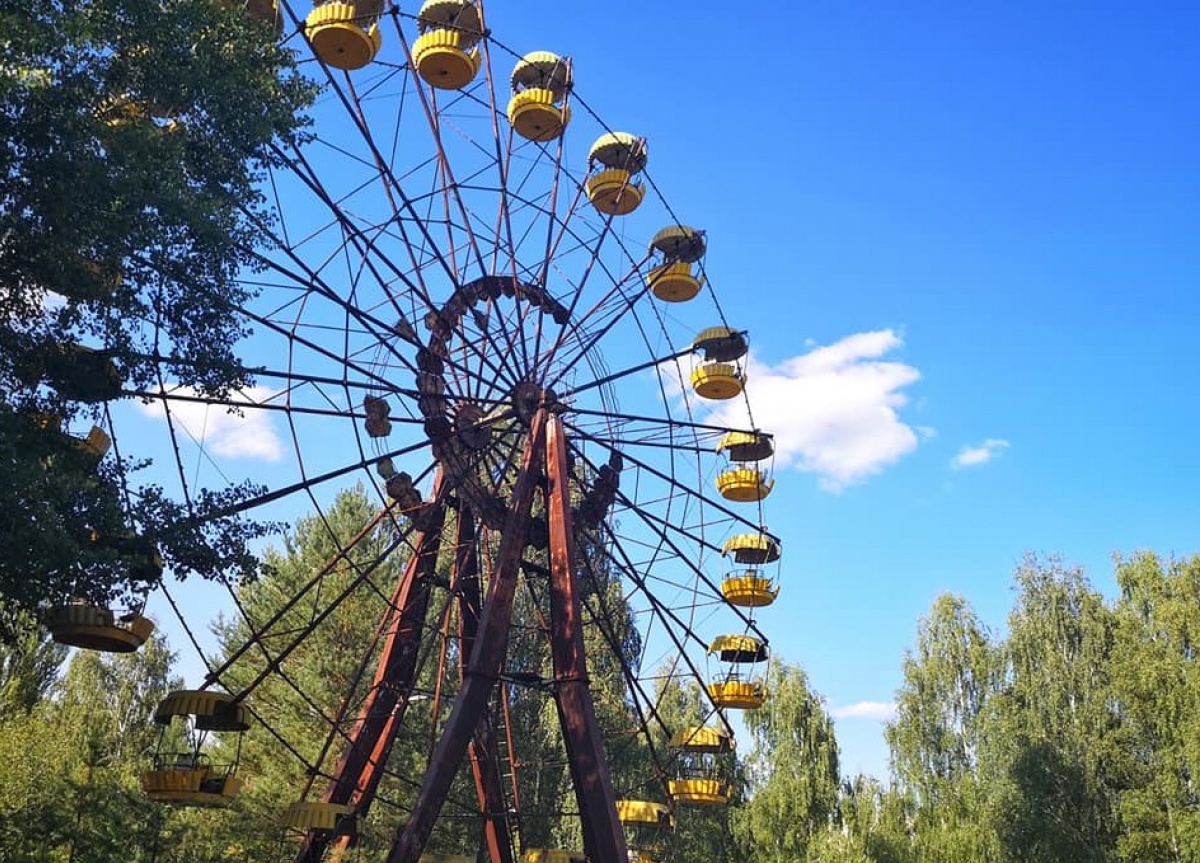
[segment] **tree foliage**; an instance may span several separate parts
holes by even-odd
[[[264,210],[258,184],[268,167],[279,164],[278,143],[297,138],[310,93],[270,31],[237,8],[205,0],[10,0],[0,12],[0,392],[0,505],[8,515],[0,527],[0,596],[10,614],[82,594],[100,605],[144,593],[162,573],[154,558],[156,548],[178,575],[194,572],[209,576],[253,569],[245,544],[257,530],[221,514],[249,488],[173,501],[155,486],[135,483],[136,456],[122,461],[83,449],[78,441],[91,425],[104,427],[108,401],[130,392],[157,394],[163,386],[184,385],[203,395],[220,396],[250,381],[234,350],[245,331],[236,312],[251,296],[238,274],[253,263],[257,226]]]
[[[172,657],[161,638],[155,637],[136,654],[114,657],[88,652],[75,653],[62,677],[30,710],[0,718],[0,859],[86,863],[107,863],[120,860],[150,861],[169,830],[170,813],[150,803],[141,792],[139,777],[154,749],[159,732],[150,720],[155,707],[178,682],[169,675]],[[157,860],[183,860],[184,856],[165,849]]]
[[[746,724],[752,744],[746,763],[749,803],[734,815],[733,830],[745,850],[755,859],[773,863],[805,859],[815,835],[824,834],[836,821],[840,789],[839,754],[832,720],[802,669],[772,658],[768,677],[771,688],[770,698],[764,708],[746,714]]]
[[[1200,801],[1194,785],[1200,738],[1194,718],[1200,699],[1196,646],[1200,625],[1200,558],[1176,560],[1143,554],[1117,559],[1118,598],[1106,602],[1079,570],[1050,559],[1028,558],[1015,573],[1015,603],[1004,636],[988,631],[962,597],[941,597],[920,623],[888,734],[894,769],[890,786],[869,777],[842,778],[833,721],[801,668],[774,660],[770,671],[771,697],[764,709],[743,716],[751,745],[730,768],[734,791],[729,809],[676,806],[677,828],[668,843],[670,859],[797,861],[808,863],[931,863],[949,860],[1019,863],[1068,860],[1101,863],[1200,863]],[[384,599],[370,589],[354,595],[300,644],[285,672],[256,687],[252,703],[267,721],[246,735],[242,769],[248,787],[225,812],[182,811],[148,804],[136,782],[156,744],[149,715],[171,682],[169,654],[157,639],[140,654],[112,659],[81,652],[56,676],[54,648],[35,636],[0,653],[8,701],[0,716],[0,859],[59,861],[174,860],[247,861],[287,857],[277,814],[304,788],[332,717],[344,699],[361,699],[355,660],[368,654]],[[303,519],[270,557],[274,574],[242,589],[238,597],[256,626],[294,595],[375,510],[360,489],[342,495],[324,518]],[[619,663],[596,644],[592,677],[619,795],[665,802],[662,774],[653,773],[646,748],[627,744],[636,712],[621,695]],[[542,765],[525,773],[522,788],[550,808],[571,803],[551,701],[531,697],[511,704],[520,727],[518,761]],[[666,671],[654,701],[650,746],[665,751],[670,729],[717,722],[700,688]],[[399,774],[412,770],[429,744],[429,726],[406,726],[391,756]],[[350,569],[384,550],[391,537],[383,528],[357,545],[348,569],[322,585],[331,591],[348,582]],[[472,852],[479,838],[451,816],[436,834],[437,850]],[[362,859],[377,859],[390,838],[395,813],[385,806],[358,851]],[[579,846],[570,826],[522,830],[524,845]],[[620,612],[610,608],[604,627],[593,617],[587,638],[627,644]],[[544,671],[542,649],[517,639],[510,667]],[[251,651],[228,675],[235,686],[265,669],[265,656]],[[381,793],[403,810],[414,789],[388,776]],[[587,590],[619,603],[617,583],[597,569]],[[228,652],[244,642],[251,630],[231,620],[220,628]],[[304,628],[310,605],[283,622],[282,636]],[[376,574],[377,587],[398,576],[398,561]],[[461,776],[453,794],[470,797],[469,780]],[[534,588],[524,615],[540,602]]]

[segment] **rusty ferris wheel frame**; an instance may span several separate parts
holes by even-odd
[[[766,644],[751,605],[726,602],[719,583],[724,538],[739,531],[778,543],[765,527],[760,496],[749,509],[712,492],[717,447],[730,433],[761,434],[723,424],[691,390],[688,366],[697,350],[685,318],[656,299],[652,275],[671,265],[621,213],[597,210],[571,134],[531,142],[506,127],[507,86],[496,72],[502,61],[523,61],[489,33],[481,40],[478,80],[453,93],[425,84],[415,69],[410,36],[418,17],[392,6],[377,17],[394,58],[383,51],[369,70],[342,72],[314,62],[309,70],[325,87],[310,145],[285,153],[291,170],[270,177],[272,219],[261,222],[257,302],[239,312],[269,346],[257,374],[266,394],[239,393],[213,405],[282,416],[288,428],[292,477],[238,506],[251,514],[296,496],[323,510],[322,488],[362,475],[379,494],[381,513],[355,537],[339,537],[330,564],[267,620],[247,621],[251,636],[209,673],[205,686],[225,686],[253,712],[255,689],[272,676],[285,680],[288,657],[357,589],[386,596],[375,643],[361,665],[366,695],[323,719],[329,730],[319,760],[306,762],[308,793],[362,817],[378,802],[393,746],[410,712],[425,710],[436,737],[402,813],[387,860],[414,863],[424,851],[461,768],[468,768],[475,800],[454,802],[479,821],[479,852],[495,863],[515,861],[525,818],[509,703],[516,689],[538,688],[556,707],[576,810],[554,816],[578,818],[585,853],[591,861],[626,860],[629,854],[616,803],[630,792],[607,769],[606,742],[589,689],[583,630],[594,626],[615,653],[616,626],[601,599],[584,597],[579,580],[593,577],[579,543],[596,543],[625,586],[622,599],[639,601],[638,625],[669,654],[671,671],[704,684],[714,676],[703,658],[712,635],[733,628]],[[520,679],[505,664],[517,590],[538,579],[550,675],[535,681]],[[195,397],[165,384],[160,394],[185,491],[196,484],[202,463],[224,478],[217,454],[178,415]],[[354,569],[351,585],[317,601],[322,585],[381,523],[395,530],[388,554]],[[630,715],[646,736],[659,718],[648,675],[621,659]],[[296,861],[336,860],[356,843],[353,832],[314,827],[304,831]],[[251,652],[263,657],[261,672],[231,688],[227,672]],[[659,224],[682,225],[647,175],[639,195],[657,203]],[[570,88],[564,99],[603,136],[614,134]],[[636,788],[665,783],[667,755],[649,746],[655,762]],[[387,558],[404,560],[395,585],[374,584],[371,576]],[[310,624],[296,633],[285,628],[286,613],[311,602]],[[456,684],[430,694],[419,690],[422,668]],[[737,340],[710,290],[703,323],[719,323]],[[306,52],[302,18],[289,12],[291,38]],[[619,387],[632,388],[637,409],[621,410]],[[730,727],[715,701],[709,716]],[[198,454],[194,464],[185,458],[189,437]],[[623,359],[614,372],[605,356]]]

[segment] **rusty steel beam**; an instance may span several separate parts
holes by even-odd
[[[552,415],[547,422],[547,502],[550,531],[550,584],[551,650],[555,680],[554,693],[580,816],[586,856],[592,863],[614,863],[628,860],[625,836],[615,808],[615,797],[593,701],[589,688],[581,623],[581,611],[576,568],[577,560],[570,505],[570,479],[567,463],[568,444],[561,422]]]
[[[458,768],[486,710],[504,662],[520,561],[526,543],[533,494],[541,479],[545,448],[546,411],[540,408],[532,419],[519,474],[512,496],[475,641],[467,666],[463,683],[456,697],[449,717],[435,746],[408,822],[398,831],[387,856],[387,863],[416,863],[424,849]]]
[[[349,745],[336,766],[331,783],[323,798],[324,802],[353,805],[360,816],[365,816],[372,802],[407,704],[415,678],[417,658],[429,602],[429,582],[435,571],[440,546],[445,513],[440,473],[434,484],[432,508],[414,546],[414,551],[391,597],[390,613],[396,624],[387,632],[370,689],[356,720]],[[306,836],[296,857],[296,863],[319,863],[331,842],[342,852],[353,843],[354,837],[334,836],[311,830]]]
[[[483,823],[483,843],[491,863],[514,863],[512,841],[509,829],[501,777],[498,768],[495,725],[486,711],[468,746],[468,754]],[[466,679],[469,658],[476,638],[482,604],[474,519],[469,507],[464,503],[459,509],[455,564],[452,585],[458,596],[460,651],[460,677]]]

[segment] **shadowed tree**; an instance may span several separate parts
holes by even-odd
[[[0,506],[8,515],[0,524],[0,609],[11,630],[12,614],[83,595],[99,605],[142,594],[161,576],[152,551],[156,545],[176,574],[229,575],[254,569],[246,545],[257,529],[220,513],[251,489],[195,494],[190,502],[171,501],[158,487],[134,483],[135,458],[122,461],[82,448],[77,437],[93,425],[104,426],[108,402],[127,393],[157,393],[163,385],[184,385],[203,395],[223,394],[250,382],[234,351],[245,330],[235,312],[251,298],[238,273],[252,262],[262,198],[256,186],[268,168],[280,162],[276,145],[297,135],[310,94],[271,31],[234,6],[203,0],[9,0],[0,12],[0,391]],[[128,539],[129,531],[148,538],[144,544]]]

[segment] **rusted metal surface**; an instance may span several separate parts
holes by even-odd
[[[496,743],[496,726],[486,711],[467,748],[480,810],[483,817],[483,842],[491,863],[513,863],[512,839],[509,829]],[[451,583],[458,596],[460,651],[460,670],[465,681],[468,663],[476,638],[481,610],[481,591],[473,512],[464,504],[459,510],[455,563]]]
[[[570,486],[567,462],[567,443],[560,420],[552,416],[547,423],[547,501],[549,514],[551,566],[550,585],[551,645],[555,684],[554,693],[582,824],[585,852],[592,862],[628,860],[624,834],[615,809],[615,797],[587,677],[576,566],[577,561],[570,506]]]
[[[523,455],[521,469],[513,494],[473,647],[464,674],[464,680],[445,726],[430,758],[427,770],[408,822],[397,834],[387,857],[388,863],[416,863],[424,849],[445,800],[454,776],[486,712],[504,660],[521,557],[525,542],[534,492],[540,480],[545,448],[546,411],[540,409],[533,419]]]
[[[352,805],[364,816],[370,807],[407,704],[414,680],[418,650],[428,608],[429,580],[435,571],[445,511],[437,505],[431,512],[414,546],[415,550],[391,597],[391,608],[395,625],[388,630],[370,689],[351,733],[351,742],[335,769],[332,781],[323,798],[325,802]],[[331,837],[325,833],[309,832],[296,857],[297,863],[319,863],[332,839],[342,851],[352,842],[350,837]],[[440,477],[435,486],[434,501],[439,499]]]

